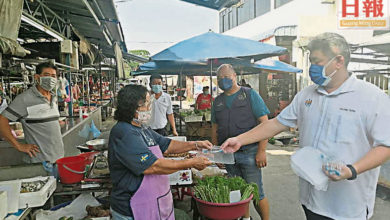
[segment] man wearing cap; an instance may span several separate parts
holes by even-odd
[[[202,110],[211,109],[211,105],[212,99],[211,94],[209,92],[209,86],[205,86],[204,88],[203,86],[203,93],[199,94],[196,100],[196,109],[198,110]]]

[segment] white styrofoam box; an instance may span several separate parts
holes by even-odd
[[[194,108],[192,107],[187,108],[189,109],[185,108],[187,109],[179,109],[179,112],[189,112],[194,111]]]
[[[20,193],[19,202],[19,207],[20,209],[43,206],[53,193],[56,189],[56,180],[53,176],[49,176],[49,177],[49,181],[38,191],[36,192],[24,193]],[[37,177],[26,179],[22,179],[22,182],[30,182],[38,180],[44,180],[48,177],[44,177],[40,176],[41,177]]]
[[[0,219],[4,219],[8,213],[7,195],[7,192],[5,191],[0,191]]]
[[[170,185],[186,185],[191,184],[193,183],[192,176],[192,171],[190,170],[181,170],[176,172],[168,175],[170,176],[169,177]]]
[[[6,191],[7,193],[7,203],[8,209],[7,213],[14,213],[18,211],[19,207],[19,197],[20,193],[21,181],[19,180],[12,180],[8,181],[4,181],[0,182],[0,191]]]
[[[168,136],[167,138],[178,141],[185,141],[183,142],[187,141],[187,140],[186,136]]]
[[[62,41],[61,41],[60,45],[61,53],[65,53],[70,54],[72,53],[72,41],[70,40],[64,40]]]
[[[192,115],[190,116],[188,116],[184,118],[184,121],[187,122],[202,122],[203,120],[203,114],[202,116]]]
[[[91,218],[91,220],[110,220],[110,217],[97,217],[95,218]]]

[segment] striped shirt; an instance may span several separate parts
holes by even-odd
[[[59,113],[55,95],[52,94],[52,98],[51,101],[41,94],[35,86],[33,86],[15,98],[5,110],[0,114],[12,121],[20,121],[22,125],[26,142],[29,144],[36,144],[40,150],[36,157],[31,158],[26,154],[24,158],[24,162],[29,163],[33,163],[47,161],[53,163],[58,159],[64,156],[64,149],[59,121]]]

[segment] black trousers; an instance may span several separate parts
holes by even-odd
[[[168,136],[168,132],[167,132],[166,128],[161,128],[163,129],[153,129],[153,130],[163,136]]]
[[[306,217],[307,220],[333,220],[333,219],[317,214],[313,212],[308,209],[303,205],[301,206],[303,207]]]

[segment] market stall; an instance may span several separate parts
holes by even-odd
[[[180,120],[181,121],[185,123],[185,133],[188,138],[193,139],[210,139],[211,137],[211,110],[204,110],[184,109],[179,110],[179,114],[175,114],[175,117],[179,118]]]
[[[42,168],[41,164],[29,165],[33,174],[32,178],[9,176],[10,180],[0,179],[0,191],[5,191],[15,199],[6,201],[6,205],[12,207],[7,212],[16,213],[9,216],[5,219],[22,219],[26,216],[31,216],[35,219],[41,220],[52,219],[84,219],[96,217],[110,219],[109,204],[108,200],[112,186],[109,176],[107,153],[108,139],[96,139],[91,141],[85,141],[77,146],[77,150],[84,153],[73,154],[57,160],[59,179],[44,175],[43,171],[38,175],[32,170]],[[235,210],[234,215],[240,216],[245,210],[255,190],[253,184],[247,184],[241,179],[232,179],[226,178],[227,171],[214,165],[202,171],[194,169],[181,170],[169,175],[169,179],[174,200],[181,201],[191,199],[191,208],[193,212],[193,219],[197,219],[201,216],[212,218],[214,213],[226,212],[227,208]],[[215,163],[234,164],[234,158],[232,153],[228,154],[224,153],[217,146],[210,150],[195,151],[179,154],[165,154],[163,157],[174,160],[181,160],[201,156],[205,156]],[[82,132],[84,126],[76,126],[64,132],[69,135]],[[187,136],[169,137],[174,140],[187,141]],[[11,172],[25,171],[26,167],[16,166]],[[232,213],[214,219],[230,219]],[[210,181],[216,181],[215,187],[208,189]],[[88,121],[92,123],[92,115],[84,120],[86,125]],[[0,176],[4,177],[5,171],[0,168]],[[95,112],[96,116],[100,116],[99,112]],[[214,193],[216,197],[210,197]],[[92,136],[93,131],[89,131]]]
[[[70,219],[71,216],[77,219],[88,219],[96,217],[107,217],[108,220],[110,214],[109,209],[96,200],[98,193],[107,193],[111,188],[109,176],[107,157],[107,140],[100,142],[101,139],[85,142],[78,148],[82,149],[83,147],[90,152],[80,153],[75,156],[70,156],[58,159],[56,163],[59,175],[59,182],[52,176],[47,176],[42,172],[42,176],[36,176],[32,178],[20,178],[8,177],[13,180],[0,181],[0,191],[7,192],[8,198],[4,201],[6,213],[8,214],[7,220],[14,219],[25,219],[27,213],[33,212],[33,219]],[[79,209],[73,209],[59,211],[60,215],[55,218],[57,209],[70,205],[71,208],[73,203],[74,208],[76,203]],[[70,132],[77,129],[76,127],[67,131]],[[90,196],[91,192],[94,196]],[[42,207],[46,209],[45,212]],[[24,170],[28,168],[24,167]]]
[[[113,95],[110,91],[114,91],[116,78],[123,77],[122,52],[126,54],[127,51],[120,25],[113,2],[96,0],[93,4],[86,1],[81,2],[69,1],[64,4],[54,0],[46,1],[0,0],[1,9],[0,20],[0,95],[4,96],[8,105],[19,95],[36,84],[34,77],[37,72],[37,65],[43,62],[50,62],[58,68],[56,72],[58,84],[52,92],[57,98],[60,115],[59,121],[61,130],[61,137],[64,145],[65,157],[76,156],[80,154],[79,146],[85,145],[87,141],[97,138],[102,126],[102,117],[106,118],[110,114]],[[35,211],[42,208],[49,209],[58,204],[55,197],[63,197],[70,192],[76,195],[85,192],[95,192],[109,189],[109,185],[96,187],[84,187],[79,180],[75,187],[47,176],[46,169],[50,169],[51,164],[44,163],[45,169],[42,163],[26,164],[21,160],[24,154],[18,151],[7,142],[0,139],[0,213],[1,220],[9,213],[15,213],[8,216],[6,220],[19,219],[35,219]],[[24,131],[19,121],[10,123],[14,136],[20,143],[25,143]],[[77,8],[78,16],[67,16],[66,22],[62,17]],[[107,17],[116,21],[115,23],[99,23]],[[85,214],[96,212],[95,207],[88,210],[84,207]],[[83,161],[85,167],[98,163],[93,162],[89,164]],[[110,70],[106,71],[103,65],[110,65]],[[93,202],[89,205],[98,205]]]

